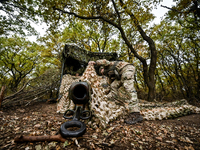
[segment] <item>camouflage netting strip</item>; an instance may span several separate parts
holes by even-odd
[[[74,107],[73,101],[72,103],[71,100],[68,99],[68,91],[70,87],[73,82],[77,82],[80,80],[76,78],[72,78],[74,77],[68,74],[67,74],[63,76],[62,79],[61,85],[60,87],[60,91],[59,91],[62,96],[60,100],[57,105],[57,113],[63,113],[68,109],[73,109]]]
[[[93,66],[92,65],[88,65],[84,73],[79,80],[88,82],[91,86],[92,90],[91,98],[92,96],[92,98],[90,102],[90,109],[93,113],[95,117],[94,120],[96,124],[99,124],[99,126],[105,128],[108,123],[123,114],[125,114],[127,109],[124,106],[118,105],[113,101],[108,101],[107,98],[104,88],[101,85],[103,81],[102,77],[97,75]],[[62,81],[62,85],[60,89],[60,93],[64,94],[63,95],[57,106],[57,112],[59,112],[63,113],[68,109],[73,109],[74,105],[75,104],[71,103],[67,96],[68,94],[68,90],[72,82],[77,82],[78,80],[79,79],[75,80],[69,75],[64,75]]]
[[[174,118],[178,117],[183,116],[194,113],[200,113],[200,108],[191,105],[186,101],[188,100],[182,99],[184,100],[174,101],[176,102],[166,103],[150,102],[140,103],[139,105],[141,109],[141,114],[143,115],[145,120],[161,120],[170,118]]]

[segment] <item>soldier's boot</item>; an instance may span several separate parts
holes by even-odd
[[[139,113],[141,112],[131,112],[127,118],[126,117],[125,123],[130,124],[134,124],[140,122],[144,121],[143,120],[143,116]]]

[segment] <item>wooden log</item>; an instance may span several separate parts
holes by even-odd
[[[14,140],[14,142],[35,142],[50,141],[57,141],[64,142],[67,140],[64,138],[59,134],[58,135],[54,135],[52,136],[48,135],[42,136],[23,136],[23,135],[15,137]]]

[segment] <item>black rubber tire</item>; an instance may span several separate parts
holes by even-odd
[[[62,136],[62,137],[66,138],[67,137],[77,137],[81,136],[85,133],[86,129],[86,125],[82,122],[77,120],[71,120],[73,121],[69,121],[62,124],[60,128],[60,132]],[[79,127],[80,129],[74,131],[70,131],[66,129],[70,127]]]

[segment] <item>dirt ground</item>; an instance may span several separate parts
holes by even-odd
[[[27,106],[7,108],[0,111],[0,150],[6,149],[5,150],[11,149],[16,150],[24,149],[25,150],[47,150],[78,149],[82,150],[91,149],[115,149],[119,150],[124,149],[124,150],[141,149],[163,150],[167,149],[188,150],[196,150],[200,149],[200,114],[193,114],[186,116],[168,120],[144,121],[140,123],[133,125],[125,124],[123,119],[112,122],[108,125],[106,129],[102,129],[98,128],[98,124],[95,128],[87,125],[87,130],[85,134],[81,137],[75,138],[67,138],[65,142],[33,142],[15,143],[14,138],[18,135],[54,135],[58,132],[61,125],[65,121],[61,114],[56,114],[56,104],[50,104],[43,102],[39,102]]]

